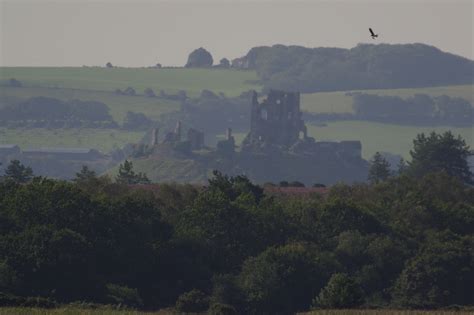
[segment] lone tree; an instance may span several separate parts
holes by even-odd
[[[97,179],[97,175],[95,171],[91,170],[88,166],[84,165],[83,165],[81,170],[79,171],[81,172],[76,173],[76,177],[73,180],[74,182],[79,183],[90,182],[95,179]]]
[[[208,51],[201,47],[197,49],[190,53],[188,60],[185,66],[186,67],[190,68],[197,67],[211,67],[213,63],[213,58],[211,54]]]
[[[223,68],[229,68],[230,66],[230,61],[226,58],[222,58],[220,61],[219,66]]]
[[[26,167],[18,160],[12,160],[8,166],[5,171],[5,178],[12,180],[18,183],[26,183],[30,181],[33,177],[33,172],[31,167]]]
[[[106,65],[107,68],[113,68],[113,66],[111,62],[107,62]]]
[[[410,153],[412,160],[409,164],[408,172],[415,176],[422,176],[428,173],[443,171],[452,176],[456,177],[469,184],[474,184],[473,175],[469,168],[468,161],[468,157],[474,154],[470,150],[464,139],[459,136],[457,138],[449,131],[439,134],[432,132],[428,137],[423,133],[418,135],[413,142],[414,146]]]
[[[376,152],[370,162],[370,165],[368,177],[369,182],[373,184],[379,183],[379,182],[387,180],[390,176],[391,175],[390,166],[389,162],[378,152]]]
[[[147,87],[144,91],[144,94],[148,97],[155,97],[156,95],[153,90],[154,89],[148,88]]]
[[[144,173],[135,173],[133,170],[133,165],[131,161],[125,160],[124,164],[120,164],[118,174],[116,178],[116,182],[118,183],[130,185],[137,184],[146,184],[150,183],[150,181]]]

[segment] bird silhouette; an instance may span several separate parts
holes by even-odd
[[[378,34],[375,34],[372,29],[373,28],[369,28],[369,30],[371,34],[372,39],[374,39],[378,37]]]

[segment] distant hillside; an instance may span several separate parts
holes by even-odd
[[[132,68],[72,67],[0,67],[0,85],[5,85],[9,79],[14,78],[22,83],[23,87],[64,88],[99,91],[113,91],[130,87],[136,90],[136,94],[144,94],[144,89],[151,88],[157,95],[160,91],[175,94],[182,89],[189,96],[199,95],[204,88],[217,93],[221,92],[229,96],[236,96],[246,91],[253,89],[259,90],[261,87],[255,84],[258,79],[254,71],[241,71],[234,69],[215,69],[165,68],[158,69],[154,68]]]
[[[258,47],[252,48],[247,55],[233,61],[233,66],[245,69],[255,69],[266,89],[270,88],[299,91],[305,93],[328,91],[363,89],[381,89],[427,87],[432,86],[470,84],[474,83],[474,61],[465,58],[441,51],[435,47],[417,43],[392,45],[386,44],[360,44],[351,49],[333,48],[308,48],[297,46],[287,46],[281,45]]]

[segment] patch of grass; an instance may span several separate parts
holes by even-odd
[[[13,77],[22,82],[24,86],[37,87],[47,87],[70,88],[91,90],[112,91],[129,87],[133,87],[137,92],[142,93],[145,88],[151,88],[157,92],[162,89],[168,93],[175,93],[180,90],[184,90],[190,95],[198,95],[204,88],[217,92],[222,92],[229,96],[236,96],[245,91],[252,89],[260,90],[261,86],[254,84],[258,78],[254,71],[243,71],[231,69],[200,69],[178,68],[153,69],[147,68],[116,68],[82,67],[2,67],[0,71],[0,80],[7,80]]]
[[[389,310],[382,309],[378,310],[321,310],[304,313],[297,313],[300,315],[465,315],[472,314],[472,312],[466,311],[456,311],[434,310]]]
[[[352,96],[346,95],[347,91],[342,91],[338,92],[324,92],[301,95],[301,109],[309,112],[318,113],[352,113]],[[382,89],[366,90],[352,91],[387,96],[398,96],[403,98],[407,98],[416,94],[426,94],[435,97],[433,96],[447,95],[451,97],[460,97],[468,100],[474,107],[474,85],[460,85],[456,86],[450,86],[436,87],[401,89]]]
[[[446,127],[440,126],[432,127],[428,126],[424,127],[394,125],[362,121],[344,121],[340,122],[328,123],[327,126],[318,126],[307,124],[308,130],[308,134],[316,139],[316,141],[327,141],[360,140],[362,143],[362,154],[364,158],[369,159],[378,151],[390,152],[396,154],[400,154],[406,159],[410,158],[409,152],[413,147],[413,140],[417,134],[424,132],[425,134],[434,131],[438,133],[450,130],[456,135],[461,135],[465,140],[468,145],[474,148],[474,136],[473,129],[469,127],[462,128]]]
[[[42,146],[49,147],[74,147],[93,148],[105,153],[115,148],[119,148],[128,143],[137,143],[143,137],[144,133],[142,132],[126,131],[114,129],[46,129],[42,128],[28,129],[14,129],[0,128],[0,144],[16,144],[22,149]]]
[[[179,102],[141,96],[131,96],[117,95],[112,92],[108,91],[80,90],[76,89],[56,88],[26,87],[20,88],[4,87],[0,87],[0,96],[22,99],[41,96],[54,98],[66,101],[76,99],[87,101],[96,101],[101,102],[107,105],[114,120],[119,123],[122,123],[128,111],[142,113],[153,119],[157,120],[161,114],[179,110],[180,106]]]

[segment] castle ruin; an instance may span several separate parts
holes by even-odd
[[[252,97],[251,112],[251,119],[250,130],[245,143],[265,143],[288,147],[297,142],[299,138],[307,139],[307,130],[302,118],[302,114],[300,110],[300,94],[296,92],[288,92],[271,90],[266,98],[261,102],[258,101],[257,94],[254,90]]]

